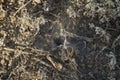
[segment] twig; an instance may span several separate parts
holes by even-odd
[[[15,52],[15,51],[19,51],[25,54],[27,54],[34,53],[34,52],[38,54],[43,56],[47,55],[47,52],[41,51],[43,50],[34,49],[30,48],[32,49],[28,48],[26,49],[31,49],[29,51],[24,48],[22,49],[16,48],[18,49],[13,49],[8,47],[4,47],[6,48],[3,48],[3,50]]]
[[[62,64],[58,63],[54,61],[53,60],[48,54],[46,57],[49,61],[50,61],[54,68],[58,70],[59,71],[61,71],[62,67],[63,68]]]
[[[40,59],[33,58],[34,60],[39,62],[47,67],[51,68],[53,67]]]
[[[14,16],[23,8],[29,4],[32,0],[29,1],[22,6],[13,14]]]

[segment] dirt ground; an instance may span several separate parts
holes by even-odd
[[[0,80],[120,80],[120,0],[0,0]]]

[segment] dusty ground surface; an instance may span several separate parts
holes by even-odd
[[[120,0],[0,0],[0,80],[120,80]]]

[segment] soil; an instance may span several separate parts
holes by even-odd
[[[0,80],[120,80],[120,0],[100,0],[102,1],[96,0],[0,0]]]

